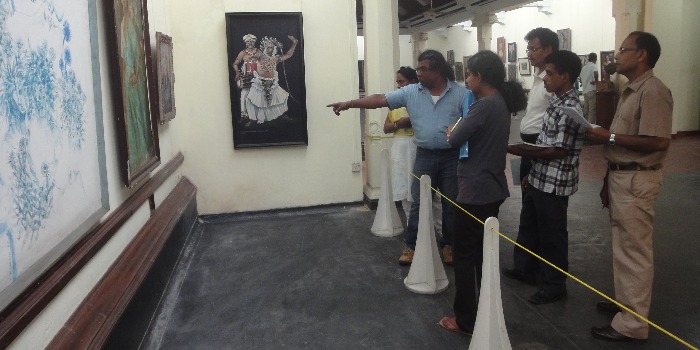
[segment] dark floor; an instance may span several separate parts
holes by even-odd
[[[178,270],[177,283],[173,283],[164,302],[166,306],[157,319],[154,332],[147,337],[144,347],[170,349],[467,349],[470,338],[442,330],[436,323],[443,316],[450,315],[454,286],[437,295],[421,295],[410,292],[402,283],[410,268],[398,266],[397,260],[403,245],[401,237],[379,238],[369,232],[375,213],[360,204],[253,214],[242,214],[204,218],[189,243]],[[664,187],[656,206],[655,245],[656,275],[650,320],[695,346],[700,346],[700,260],[697,255],[700,237],[700,136],[674,140],[667,164]],[[649,341],[636,343],[610,343],[592,338],[589,333],[590,326],[608,324],[610,317],[596,312],[595,303],[600,297],[574,281],[568,281],[569,296],[564,301],[535,307],[525,300],[536,289],[504,278],[501,282],[504,313],[511,344],[517,349],[686,349],[681,343],[653,328]],[[602,209],[598,195],[604,170],[599,146],[587,146],[582,156],[582,178],[579,191],[571,197],[569,213],[570,250],[570,272],[602,292],[613,296],[608,211]],[[520,191],[513,185],[511,195],[501,208],[500,228],[508,236],[515,239],[520,208]],[[501,239],[501,266],[511,266],[513,246]],[[452,268],[446,267],[448,278],[453,281]]]

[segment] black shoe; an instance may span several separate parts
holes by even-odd
[[[599,301],[596,303],[596,307],[598,311],[615,314],[622,311],[620,307],[613,303],[609,301],[605,300],[606,301]]]
[[[613,328],[609,325],[599,327],[592,327],[591,332],[592,336],[598,338],[603,339],[609,341],[630,341],[634,339],[634,338],[626,336],[620,333]]]
[[[564,291],[556,293],[551,292],[546,289],[542,288],[534,294],[527,299],[530,303],[539,305],[542,304],[546,304],[554,302],[559,300],[566,296],[568,292]]]
[[[502,269],[502,274],[506,277],[517,280],[530,285],[536,285],[536,276],[533,274],[525,273],[515,269],[509,269],[506,268]]]

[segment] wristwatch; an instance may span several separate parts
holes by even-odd
[[[395,130],[398,130],[399,128],[396,121],[395,123],[394,121],[394,126]]]
[[[616,134],[615,133],[611,133],[610,136],[609,141],[609,145],[615,145],[615,138]]]

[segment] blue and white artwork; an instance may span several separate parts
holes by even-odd
[[[91,30],[91,17],[94,22],[94,1],[62,0],[0,0],[0,291],[0,307],[4,307],[20,291],[59,256],[84,231],[105,209],[104,172],[102,159],[104,150],[99,101],[99,79],[93,75],[95,44],[94,23]]]

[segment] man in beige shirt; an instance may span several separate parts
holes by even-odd
[[[652,236],[655,212],[654,203],[661,189],[662,177],[661,167],[670,143],[671,134],[673,101],[670,90],[653,74],[653,69],[660,55],[660,44],[654,35],[644,32],[631,32],[623,42],[615,57],[616,71],[630,79],[623,91],[609,131],[602,128],[587,129],[586,138],[593,142],[605,144],[603,152],[609,164],[600,195],[603,205],[610,208],[612,234],[613,266],[615,297],[618,303],[646,318],[649,314],[654,270]],[[602,301],[597,304],[599,311],[616,313],[610,325],[592,328],[591,333],[595,337],[611,341],[626,341],[634,339],[648,339],[649,324],[613,302]]]

